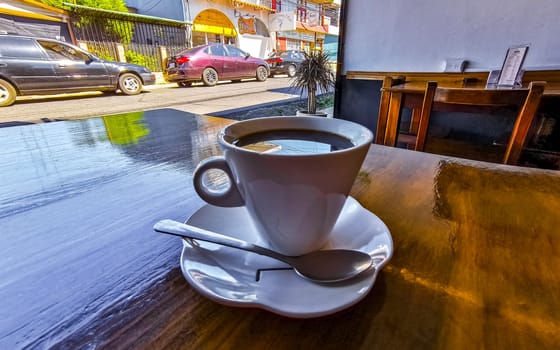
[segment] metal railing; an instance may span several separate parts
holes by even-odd
[[[70,21],[76,40],[87,44],[89,51],[104,59],[117,60],[122,59],[122,53],[120,54],[118,48],[119,44],[124,50],[124,57],[127,62],[143,65],[154,71],[163,71],[162,46],[166,49],[170,56],[188,47],[188,33],[187,26],[173,26],[115,18],[109,18],[101,16],[82,15],[77,13],[73,13]]]

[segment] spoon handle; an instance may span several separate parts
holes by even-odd
[[[263,247],[259,246],[234,238],[194,226],[169,219],[165,219],[158,222],[154,225],[153,229],[158,232],[183,237],[214,243],[255,253],[262,255],[271,257],[284,262],[290,264],[289,257]]]

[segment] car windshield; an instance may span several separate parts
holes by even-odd
[[[193,54],[197,52],[207,46],[205,45],[203,46],[197,46],[180,52],[177,56],[188,55],[189,55]]]

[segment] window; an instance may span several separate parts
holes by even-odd
[[[175,56],[183,56],[187,55],[196,54],[201,48],[202,47],[198,46],[180,52]],[[208,50],[208,48],[202,48],[204,53],[206,54],[210,54]]]
[[[72,47],[60,44],[55,42],[43,41],[39,41],[39,43],[46,51],[49,58],[54,59],[66,59],[78,61],[85,61],[90,58],[84,53],[75,49]]]
[[[301,41],[299,40],[286,39],[286,49],[291,50],[300,50],[301,48]]]
[[[280,52],[278,55],[279,57],[286,58],[290,56],[290,51],[283,51],[285,52]]]
[[[233,57],[246,57],[247,54],[241,50],[233,46],[228,46],[227,48],[229,52],[229,55]]]
[[[0,37],[0,57],[14,58],[31,59],[44,59],[46,58],[38,46],[33,39],[24,38],[4,37]]]
[[[210,46],[210,49],[211,55],[218,56],[227,56],[227,53],[224,48],[223,45],[216,45],[214,46]]]

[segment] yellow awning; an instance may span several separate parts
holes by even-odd
[[[39,9],[39,8],[52,13],[57,13],[64,16],[67,16],[68,14],[65,10],[48,5],[41,2],[40,1],[42,0],[20,0],[19,1],[25,3],[23,4],[29,5],[35,8]]]
[[[44,20],[58,22],[62,22],[62,19],[42,14],[29,11],[24,9],[9,5],[9,4],[0,3],[0,14],[4,14],[9,15],[34,19]]]
[[[208,9],[201,12],[194,20],[192,30],[198,32],[204,32],[222,35],[232,36],[236,36],[237,34],[236,30],[233,24],[226,15],[217,10],[212,9]]]
[[[222,35],[231,36],[236,36],[237,34],[235,29],[233,28],[211,25],[195,23],[193,25],[193,31],[200,32],[204,32]]]

